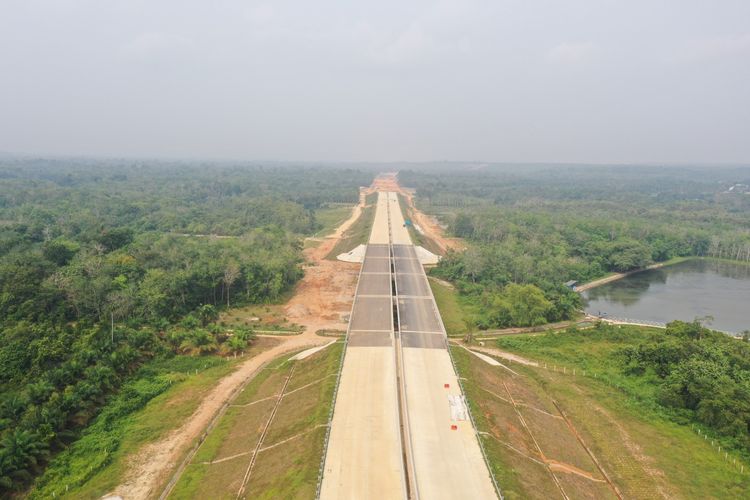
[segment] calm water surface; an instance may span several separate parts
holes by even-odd
[[[691,321],[697,317],[713,316],[711,327],[719,330],[737,333],[750,328],[750,265],[737,264],[707,260],[690,260],[673,266],[637,273],[606,285],[583,292],[586,313],[604,314],[608,316],[665,323],[675,319]]]

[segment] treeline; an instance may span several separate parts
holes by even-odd
[[[750,260],[750,195],[726,193],[726,186],[750,177],[749,169],[677,169],[540,166],[519,168],[504,166],[471,171],[444,172],[406,171],[399,174],[401,183],[417,187],[417,202],[422,209],[440,216],[448,225],[449,232],[468,241],[470,245],[466,252],[449,254],[433,272],[455,283],[463,295],[476,307],[475,323],[481,328],[534,325],[570,318],[580,305],[580,298],[563,285],[570,280],[582,282],[600,277],[610,272],[625,272],[676,257],[705,256]],[[716,182],[716,174],[725,175],[724,181]]]
[[[79,243],[73,240],[58,238],[37,244],[20,245],[0,258],[0,312],[4,323],[24,321],[108,321],[114,316],[115,321],[135,324],[166,325],[203,304],[227,305],[233,297],[236,302],[259,302],[275,300],[302,276],[300,240],[278,228],[266,227],[251,230],[242,237],[227,239],[200,238],[147,233],[116,249],[111,249],[99,243]]]
[[[4,160],[0,166],[0,496],[25,488],[43,468],[50,456],[67,445],[134,372],[154,357],[238,352],[252,340],[252,331],[240,328],[231,333],[214,323],[221,307],[241,303],[261,303],[277,300],[302,277],[302,236],[320,228],[313,210],[329,202],[356,202],[359,185],[371,183],[371,174],[353,169],[314,169],[306,166],[268,167],[257,165],[74,161],[70,160]]]
[[[738,341],[718,332],[714,332],[704,327],[697,321],[689,323],[675,321],[668,324],[665,332],[653,335],[651,339],[632,346],[623,347],[616,353],[625,374],[632,376],[640,376],[654,379],[657,385],[656,398],[661,405],[672,410],[675,417],[683,423],[696,421],[713,430],[717,435],[727,438],[733,448],[741,450],[746,456],[750,456],[750,345],[747,341],[749,332],[745,333],[744,341]]]
[[[97,232],[115,227],[127,227],[137,232],[152,231],[198,234],[241,235],[249,228],[272,225],[301,234],[311,234],[320,228],[311,210],[332,202],[355,203],[358,199],[358,187],[371,184],[372,172],[350,168],[220,163],[26,159],[22,160],[3,160],[0,164],[0,220],[26,224],[33,232],[46,232],[48,236],[73,235],[77,238],[94,238]]]

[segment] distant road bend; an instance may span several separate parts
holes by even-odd
[[[404,222],[396,192],[379,192],[375,218],[358,284],[348,330],[346,351],[325,460],[320,496],[322,500],[345,499],[497,499],[497,494],[481,452],[475,431],[469,419],[447,348],[447,337],[423,268],[419,262]]]

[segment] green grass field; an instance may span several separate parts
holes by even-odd
[[[136,378],[127,384],[103,409],[100,415],[84,432],[81,438],[68,449],[54,458],[29,498],[73,498],[95,499],[110,491],[123,480],[130,461],[144,445],[156,441],[178,426],[195,411],[203,398],[214,386],[218,380],[232,372],[238,363],[274,345],[276,341],[260,338],[243,357],[235,358],[177,356],[166,360],[156,361],[144,367]]]

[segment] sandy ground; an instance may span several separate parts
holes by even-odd
[[[426,265],[437,265],[439,262],[440,258],[441,257],[420,246],[416,246],[415,249],[416,254],[421,264]]]
[[[350,217],[343,223],[317,247],[304,250],[307,263],[304,277],[296,288],[295,293],[285,307],[285,312],[290,321],[305,326],[305,332],[299,335],[287,336],[274,336],[280,343],[239,365],[236,371],[219,382],[190,417],[161,440],[145,446],[134,458],[122,484],[115,488],[112,493],[127,500],[159,497],[162,489],[184,458],[192,446],[234,394],[268,362],[285,353],[330,342],[327,338],[316,335],[317,330],[330,329],[345,329],[353,298],[359,265],[355,264],[324,260],[326,256],[343,234],[361,215],[366,189],[360,195],[360,203],[354,208]]]
[[[337,256],[337,260],[345,262],[358,263],[363,263],[365,255],[367,246],[365,244],[361,244],[348,252],[342,253]]]
[[[330,235],[324,238],[321,244],[314,248],[305,249],[307,264],[304,277],[298,285],[294,295],[284,308],[289,321],[305,326],[306,333],[314,333],[320,330],[345,330],[348,323],[348,315],[351,309],[360,264],[355,263],[326,260],[326,256],[361,214],[365,203],[366,190],[361,190],[359,204],[355,206],[350,217],[345,221]]]
[[[328,343],[323,345],[307,349],[291,357],[290,360],[303,360],[312,355],[324,349],[337,342],[338,341],[334,339]]]

